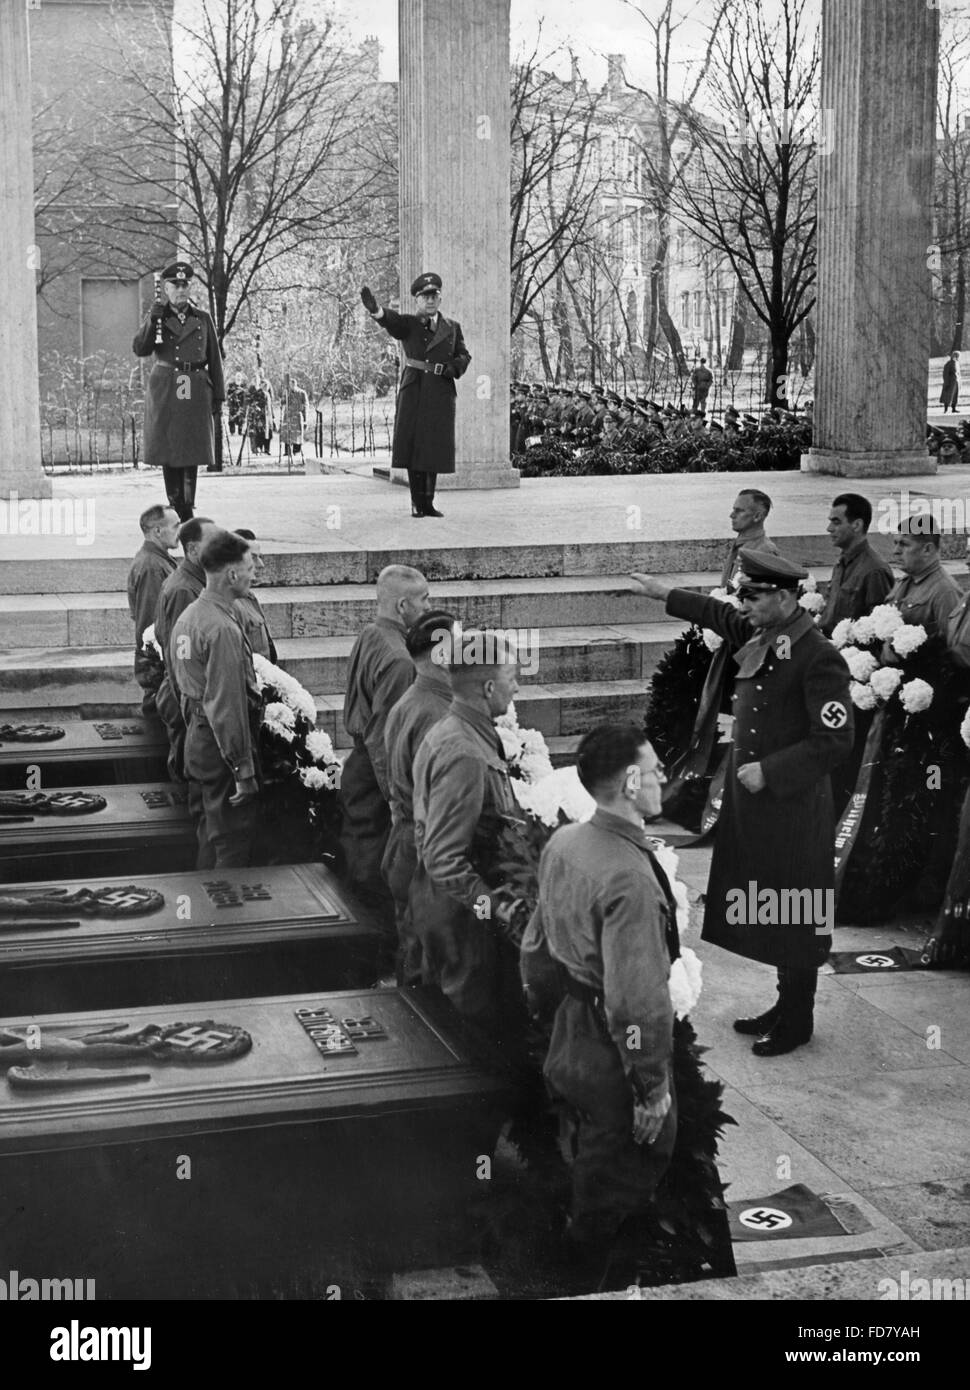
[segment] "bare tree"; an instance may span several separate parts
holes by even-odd
[[[159,64],[169,63],[178,75],[172,86],[147,78],[144,61],[135,61],[125,41],[125,3],[115,4],[116,46],[104,65],[117,84],[119,125],[137,140],[119,142],[104,152],[105,172],[122,204],[127,190],[155,187],[173,200],[183,245],[207,279],[209,303],[221,342],[231,331],[269,268],[279,266],[293,249],[351,239],[356,231],[355,213],[379,174],[359,157],[361,132],[367,130],[366,92],[356,53],[349,51],[331,20],[311,18],[301,0],[199,0],[170,31],[162,2],[158,8],[157,51]],[[154,174],[149,152],[176,150],[179,176],[171,182],[162,159]]]
[[[645,327],[645,346],[648,368],[657,349],[661,331],[666,339],[681,375],[687,368],[682,342],[668,308],[668,261],[676,190],[680,187],[694,153],[697,127],[692,113],[695,102],[705,80],[712,52],[727,6],[727,0],[720,0],[713,6],[702,53],[688,77],[679,98],[671,97],[672,50],[685,17],[675,15],[674,0],[664,0],[655,16],[632,0],[626,0],[627,6],[639,16],[651,34],[653,49],[653,92],[648,92],[627,83],[630,92],[639,92],[652,106],[645,130],[644,153],[647,172],[648,196],[656,231],[650,277],[650,298]]]
[[[756,0],[737,0],[716,40],[705,88],[721,119],[716,122],[693,114],[693,138],[696,150],[692,177],[678,181],[673,198],[702,241],[724,253],[736,274],[739,288],[754,313],[767,327],[771,347],[766,366],[765,399],[774,404],[785,404],[791,340],[813,307],[816,272],[816,152],[828,134],[818,108],[819,30],[807,13],[809,0],[779,0],[770,19]]]
[[[513,334],[523,321],[544,312],[546,292],[550,290],[550,317],[562,323],[564,311],[564,272],[571,255],[591,245],[600,215],[601,177],[598,156],[599,99],[579,77],[574,58],[572,81],[565,82],[539,65],[555,58],[552,52],[539,59],[540,36],[533,50],[513,65],[511,80],[511,321]]]
[[[936,169],[935,242],[933,263],[935,299],[943,317],[934,335],[937,348],[946,353],[962,349],[967,297],[967,262],[970,244],[970,121],[964,115],[967,67],[970,62],[970,27],[964,22],[956,26],[950,25],[942,40],[938,67],[937,102],[939,136]]]

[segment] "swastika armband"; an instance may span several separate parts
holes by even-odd
[[[845,727],[848,721],[848,714],[845,704],[835,700],[829,700],[821,707],[820,714],[821,721],[825,728],[835,731]]]

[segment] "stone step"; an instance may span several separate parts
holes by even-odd
[[[535,579],[440,581],[433,586],[432,602],[455,613],[465,625],[521,629],[669,621],[662,604],[631,591],[625,575]],[[0,651],[35,647],[131,647],[133,630],[125,594],[95,592],[87,594],[29,594],[0,596]],[[258,595],[275,639],[354,636],[373,618],[377,593],[373,585],[318,586],[261,588]],[[678,586],[706,592],[717,584],[720,576],[712,572],[669,575]]]
[[[560,683],[646,680],[678,631],[678,625],[666,622],[537,629],[527,649],[532,670],[524,671],[524,682]],[[58,705],[127,702],[136,698],[130,649],[77,647],[64,649],[35,648],[7,651],[0,674],[0,708],[15,708],[30,703]],[[346,689],[348,661],[354,638],[342,637],[282,639],[278,645],[280,661],[313,695]]]
[[[391,563],[414,564],[433,582],[450,580],[611,576],[636,571],[662,574],[720,572],[730,536],[726,533],[705,539],[674,538],[650,541],[636,539],[636,527],[628,528],[622,509],[618,513],[615,541],[589,543],[455,546],[430,549],[411,548],[370,550],[360,548],[295,550],[264,545],[266,568],[261,581],[267,587],[292,587],[373,584],[382,568]],[[132,553],[110,557],[86,555],[82,546],[69,558],[0,560],[0,594],[79,594],[124,592]],[[785,556],[813,568],[832,566],[834,550],[826,534],[774,536]],[[943,536],[943,557],[958,561],[966,553],[963,533]],[[888,556],[892,544],[887,536],[874,535],[874,544]]]
[[[431,591],[434,603],[455,612],[464,624],[508,629],[676,622],[665,615],[663,604],[629,591],[626,575],[497,580],[437,581]],[[133,629],[124,593],[93,592],[72,594],[19,594],[0,596],[0,651],[44,647],[130,647]],[[375,592],[373,584],[263,588],[258,593],[274,638],[355,636],[374,614]],[[664,577],[675,586],[706,593],[720,582],[718,572],[670,573]],[[970,583],[965,561],[944,564],[962,589]],[[812,572],[823,592],[831,578],[831,566],[812,566]]]

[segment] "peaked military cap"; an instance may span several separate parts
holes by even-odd
[[[411,295],[416,296],[429,289],[435,289],[440,291],[442,288],[442,281],[440,276],[435,273],[423,273],[414,280],[411,286]]]
[[[739,553],[740,573],[738,579],[738,591],[746,588],[755,592],[775,592],[782,589],[796,590],[800,581],[808,578],[808,571],[779,555],[775,555],[745,547]]]
[[[167,266],[161,273],[161,278],[166,281],[172,281],[185,285],[194,276],[194,272],[190,264],[184,261],[176,261]]]

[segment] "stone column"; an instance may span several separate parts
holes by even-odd
[[[817,350],[813,448],[801,460],[802,471],[847,476],[883,476],[937,472],[925,444],[931,316],[929,255],[932,237],[936,75],[939,38],[938,10],[926,0],[823,0],[818,252]]]
[[[400,58],[400,167],[401,225],[400,284],[402,309],[411,310],[410,284],[421,271],[435,271],[443,277],[442,312],[460,322],[473,361],[457,385],[456,475],[439,477],[439,487],[486,488],[518,486],[519,474],[510,464],[509,435],[510,385],[510,274],[509,269],[510,99],[509,0],[475,0],[474,4],[456,4],[454,0],[399,0]]]
[[[51,496],[51,482],[42,470],[41,457],[37,346],[36,283],[37,250],[34,241],[31,95],[26,0],[4,0],[0,5],[0,240],[0,482],[0,502],[7,503],[14,492],[21,497],[39,498]]]

